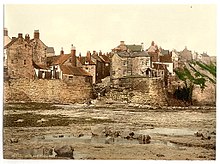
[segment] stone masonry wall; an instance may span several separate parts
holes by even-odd
[[[48,80],[44,79],[34,80],[22,79],[19,79],[15,80],[11,80],[7,82],[4,82],[4,102],[16,102],[27,101],[40,102],[61,103],[67,103],[84,102],[92,97],[92,89],[91,85],[78,79],[69,84],[64,82],[61,80]]]
[[[130,88],[124,89],[122,88],[114,89],[107,93],[105,99],[111,101],[111,100],[116,101],[124,102],[135,103],[150,105],[155,106],[167,106],[166,96],[163,90],[162,80],[161,79],[147,78],[131,78],[132,87],[130,87],[134,89],[128,89]]]

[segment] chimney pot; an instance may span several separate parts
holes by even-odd
[[[64,54],[63,47],[61,47],[60,55]]]
[[[120,45],[124,45],[124,41],[120,41]]]
[[[71,62],[72,60],[72,65],[75,66],[76,66],[76,49],[73,45],[72,43],[71,46],[71,54],[72,58]]]
[[[6,28],[4,28],[4,36],[8,36],[8,29]]]
[[[29,34],[26,34],[25,36],[25,40],[28,41],[30,40]]]
[[[22,38],[22,33],[18,33],[18,38]]]

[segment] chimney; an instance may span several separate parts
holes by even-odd
[[[26,34],[25,37],[25,41],[29,41],[30,39],[30,38],[29,34]]]
[[[39,30],[35,30],[34,33],[34,39],[39,39],[40,37],[40,35]]]
[[[22,33],[18,33],[18,38],[22,38]]]
[[[72,60],[72,65],[75,66],[76,66],[76,50],[74,46],[73,45],[72,43],[71,45],[71,56],[72,58],[71,62]]]
[[[91,61],[91,55],[90,51],[87,51],[86,59],[88,63],[89,62]],[[93,54],[95,54],[95,51],[93,51]]]
[[[61,47],[60,55],[64,54],[63,47]]]
[[[7,28],[4,28],[4,36],[8,36],[8,32]]]
[[[100,49],[99,54],[100,57],[102,55],[102,51]]]
[[[144,51],[144,43],[142,41],[141,46],[141,51]]]
[[[154,44],[154,41],[152,41],[151,46],[154,46],[155,42]]]
[[[125,44],[124,41],[120,41],[120,45],[124,45]]]
[[[79,54],[79,58],[80,64],[82,59],[81,55],[81,51]]]

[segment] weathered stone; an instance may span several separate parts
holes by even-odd
[[[16,138],[11,138],[10,141],[12,143],[18,143],[18,139]]]
[[[138,140],[140,144],[149,144],[150,142],[151,137],[148,135],[141,135],[143,134],[139,135]]]
[[[105,130],[105,126],[103,125],[97,125],[92,127],[91,128],[91,132],[93,136],[100,136],[104,134]]]
[[[73,147],[68,145],[63,145],[65,146],[58,146],[54,148],[54,151],[57,155],[57,157],[68,157],[73,158],[73,154],[74,148]]]
[[[37,123],[42,123],[47,121],[49,121],[43,118],[39,120],[37,120]]]
[[[21,119],[19,119],[13,122],[18,122],[16,123],[20,122],[23,122],[25,120]]]
[[[114,139],[115,138],[111,137],[108,136],[105,140],[105,144],[110,144],[114,143]]]
[[[43,79],[36,80],[22,79],[17,79],[4,82],[4,102],[17,102],[26,101],[24,102],[30,101],[37,102],[66,103],[85,102],[90,99],[91,99],[92,95],[92,86],[87,83],[80,77],[76,76],[75,78],[74,76],[74,81],[70,84],[58,79],[49,80]]]

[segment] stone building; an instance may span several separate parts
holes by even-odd
[[[7,61],[7,73],[9,78],[17,79],[20,78],[24,78],[33,79],[34,77],[34,68],[32,62],[32,45],[30,44],[29,35],[26,35],[24,39],[21,33],[19,33],[17,38],[13,38],[12,41],[7,44],[4,48],[6,49]]]
[[[100,83],[102,79],[110,75],[110,60],[108,56],[103,54],[102,53],[101,51],[98,53],[95,51],[94,50],[91,56],[91,60],[96,64],[96,82],[99,83]]]
[[[111,59],[111,79],[112,83],[116,85],[119,84],[121,79],[127,77],[138,76],[147,77],[151,77],[152,74],[151,57],[147,52],[142,50],[142,45],[125,45],[122,41],[119,46],[113,49],[113,55]]]
[[[8,32],[7,28],[4,28],[4,38],[3,42],[4,40],[4,45],[3,43],[4,47],[10,42],[11,42],[12,39],[8,36]],[[7,61],[6,48],[4,48],[4,54],[3,59],[4,67],[8,66],[7,65]]]
[[[207,64],[210,64],[211,60],[210,56],[205,52],[201,53],[203,54],[198,54],[197,57],[197,61],[200,61]]]
[[[192,60],[193,58],[192,52],[191,51],[186,48],[188,47],[185,47],[184,50],[179,53],[179,60],[182,62],[187,62]]]
[[[104,67],[102,72],[103,76],[103,78],[108,77],[106,76],[110,76],[110,64],[111,62],[109,57],[107,56],[109,55],[102,54],[104,55],[100,54],[99,56],[102,60],[104,64]]]
[[[44,70],[45,74],[49,75],[48,71],[50,71],[47,64],[47,56],[51,56],[54,52],[54,51],[53,47],[47,47],[40,39],[40,34],[38,30],[34,30],[34,38],[32,39],[31,40],[29,34],[26,34],[24,38],[21,33],[19,33],[17,38],[12,36],[12,40],[8,39],[9,43],[8,44],[4,46],[6,53],[7,58],[5,66],[6,73],[9,78],[25,78],[32,79],[36,77],[36,75],[34,70],[35,66],[38,69]],[[7,31],[5,28],[4,34],[5,32],[5,36],[7,36]]]
[[[32,47],[33,55],[33,61],[37,64],[42,64],[46,65],[47,50],[47,46],[41,41],[40,36],[39,30],[35,30],[34,33],[34,38],[30,40],[30,43]]]

